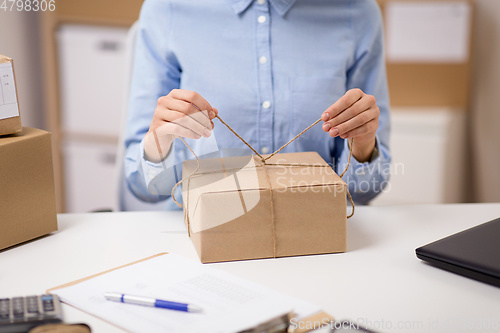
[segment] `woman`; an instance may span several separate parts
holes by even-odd
[[[140,199],[150,202],[169,199],[169,191],[180,178],[180,168],[174,167],[192,155],[180,140],[174,140],[175,136],[182,136],[199,156],[223,149],[245,148],[244,144],[214,118],[217,114],[262,154],[272,153],[320,117],[321,122],[285,148],[282,152],[316,151],[340,173],[346,165],[349,154],[347,139],[354,139],[353,156],[349,170],[344,177],[356,203],[367,203],[381,191],[388,180],[390,164],[389,139],[389,105],[383,49],[382,15],[375,0],[150,0],[146,0],[141,11],[132,82],[126,144],[125,172],[129,188]],[[161,189],[150,182],[161,173]]]

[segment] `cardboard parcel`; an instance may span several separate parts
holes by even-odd
[[[35,238],[57,230],[57,222],[55,192],[51,145],[51,133],[42,130],[24,127],[21,133],[0,137],[0,250]]]
[[[202,262],[204,263],[342,252],[346,252],[346,184],[316,152],[278,154],[267,160],[265,165],[257,156],[200,159],[200,169],[183,183],[184,215],[189,234]],[[198,165],[196,160],[183,161],[183,178],[189,177],[196,169]]]

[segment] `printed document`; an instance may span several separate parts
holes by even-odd
[[[305,318],[321,311],[319,307],[252,282],[174,254],[165,254],[94,277],[74,285],[51,291],[60,297],[62,301],[124,329],[134,332],[236,332],[251,328],[277,317],[293,311],[296,318]],[[108,301],[102,296],[106,292],[114,292],[192,304],[203,309],[202,313],[186,312]]]

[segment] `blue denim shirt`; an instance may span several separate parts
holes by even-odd
[[[141,9],[130,95],[128,124],[125,136],[126,143],[125,174],[129,188],[140,199],[150,202],[169,199],[170,190],[181,177],[179,163],[192,156],[180,140],[175,140],[168,156],[163,163],[155,164],[144,159],[143,139],[149,128],[159,97],[166,95],[174,88],[196,91],[218,110],[220,116],[261,153],[272,153],[320,117],[322,113],[349,89],[358,88],[376,97],[380,113],[376,147],[379,155],[368,163],[360,163],[352,157],[350,170],[343,176],[356,203],[367,203],[380,192],[389,179],[390,167],[389,136],[390,128],[389,103],[383,47],[382,19],[380,9],[374,0],[147,0]],[[347,141],[339,137],[333,138],[321,128],[321,122],[285,148],[283,152],[317,151],[340,174],[347,162],[348,154]],[[198,155],[206,155],[212,151],[247,147],[217,120],[214,120],[215,126],[212,137],[187,141]],[[149,183],[162,172],[161,188]]]

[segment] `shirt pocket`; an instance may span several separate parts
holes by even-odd
[[[297,76],[290,78],[291,104],[290,135],[292,138],[320,118],[324,111],[346,93],[346,78],[341,76]],[[326,141],[322,127],[322,121],[300,137],[301,141],[311,141],[322,140]]]

